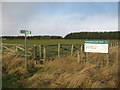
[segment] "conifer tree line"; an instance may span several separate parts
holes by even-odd
[[[64,37],[58,36],[27,36],[27,39],[62,39]],[[9,40],[16,39],[25,39],[25,36],[2,36],[3,39],[11,39]]]
[[[113,32],[80,32],[67,34],[64,38],[61,36],[51,36],[47,35],[43,36],[27,36],[27,39],[120,39],[120,31],[117,31]],[[3,39],[10,39],[8,40],[17,39],[24,39],[24,36],[2,36]]]
[[[83,32],[71,33],[69,34],[64,37],[66,39],[120,39],[120,31],[115,31],[117,32]]]

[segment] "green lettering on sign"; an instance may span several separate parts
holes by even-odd
[[[108,44],[108,41],[106,40],[85,40],[85,43],[88,44]]]

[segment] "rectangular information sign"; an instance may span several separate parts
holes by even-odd
[[[106,40],[85,40],[84,48],[85,46],[84,50],[85,52],[89,52],[102,53],[108,53],[108,41]]]

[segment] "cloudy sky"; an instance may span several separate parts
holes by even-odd
[[[57,35],[64,36],[69,33],[73,32],[92,31],[117,31],[118,29],[118,3],[116,2],[3,2],[2,5],[2,22],[3,26],[2,35],[21,35],[20,32],[20,30],[24,29],[32,31],[32,34],[30,35]]]

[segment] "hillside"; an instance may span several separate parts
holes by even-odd
[[[106,60],[104,56],[106,55],[102,54],[89,54],[89,58],[87,62],[82,63],[78,63],[76,57],[70,56],[58,59],[58,58],[55,59],[51,61],[46,61],[44,66],[39,64],[35,66],[32,60],[29,60],[29,71],[27,72],[25,71],[24,66],[24,59],[22,58],[16,57],[15,54],[11,54],[3,55],[2,59],[3,61],[3,88],[46,88],[117,88],[118,86],[118,52],[120,49],[118,50],[118,47],[111,47],[110,50],[109,58],[110,62],[108,66],[106,66]]]

